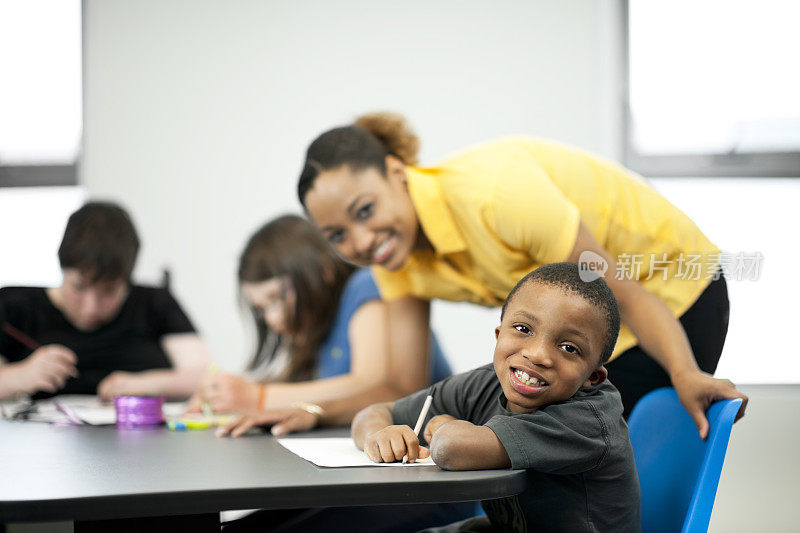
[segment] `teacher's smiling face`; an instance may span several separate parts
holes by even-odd
[[[342,257],[360,266],[379,265],[389,270],[395,270],[401,267],[418,244],[421,233],[416,213],[407,188],[404,163],[392,156],[386,156],[386,177],[376,167],[353,172],[347,165],[321,172],[317,177],[305,197],[305,205],[312,220]]]

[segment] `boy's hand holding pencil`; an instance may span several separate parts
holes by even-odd
[[[7,364],[6,373],[10,370],[14,376],[13,381],[18,391],[27,394],[43,391],[54,393],[63,388],[68,377],[78,377],[77,362],[77,356],[71,349],[59,344],[51,344],[42,346],[39,342],[7,322],[3,322],[0,326],[0,333],[8,335],[33,352],[21,362]]]
[[[69,377],[78,377],[77,365],[77,357],[73,351],[61,345],[52,344],[37,348],[33,353],[22,361],[14,364],[14,368],[18,370],[18,376],[14,381],[21,392],[32,394],[38,391],[43,391],[54,393],[63,388],[66,381]]]
[[[426,448],[420,446],[418,436],[426,417],[432,402],[432,396],[428,394],[413,430],[408,425],[390,425],[366,436],[363,448],[368,457],[375,462],[394,462],[402,460],[403,463],[416,461],[418,459],[424,459],[430,456],[430,451]]]
[[[420,446],[419,439],[412,429],[406,425],[391,425],[367,436],[364,446],[364,451],[371,460],[378,463],[383,462],[387,463],[400,461],[407,456],[408,462],[426,458],[431,454],[428,449]]]

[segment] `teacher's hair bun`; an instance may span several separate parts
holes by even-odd
[[[388,152],[396,156],[407,165],[416,165],[420,144],[419,138],[411,129],[406,120],[401,114],[392,112],[373,112],[362,115],[355,121],[355,125],[363,128],[371,133],[384,145]]]

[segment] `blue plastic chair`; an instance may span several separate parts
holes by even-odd
[[[641,510],[642,528],[645,533],[679,532],[690,533],[707,531],[730,435],[735,417],[742,403],[741,399],[717,401],[706,412],[710,427],[706,441],[701,440],[693,420],[683,407],[673,388],[662,388],[648,394],[637,403],[628,421],[631,440],[641,488]]]

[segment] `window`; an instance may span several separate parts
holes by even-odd
[[[800,15],[800,3],[788,0],[674,0],[669,2],[653,0],[626,1],[628,86],[626,112],[626,165],[648,176],[800,176],[800,70],[797,66],[800,35],[796,28]]]
[[[0,115],[0,186],[73,185],[77,183],[75,167],[80,151],[82,120],[81,4],[79,0],[0,0]]]

